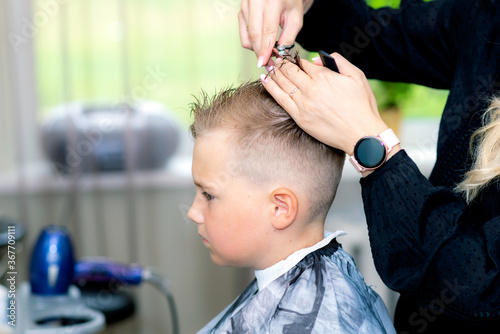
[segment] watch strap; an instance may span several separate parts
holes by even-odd
[[[378,135],[376,136],[378,137],[383,141],[386,148],[388,154],[396,145],[400,144],[400,141],[392,129],[389,128]]]
[[[361,173],[366,170],[366,168],[360,165],[356,160],[354,156],[355,155],[353,155],[349,157],[350,164],[351,163],[358,173]]]

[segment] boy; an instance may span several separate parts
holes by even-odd
[[[198,225],[198,231],[216,264],[226,266],[250,267],[254,269],[256,278],[238,298],[198,333],[396,333],[381,298],[371,288],[367,287],[349,255],[342,250],[335,238],[345,233],[338,231],[325,237],[324,222],[335,195],[343,167],[344,153],[322,144],[301,130],[290,117],[265,90],[259,81],[249,83],[219,93],[211,100],[205,96],[193,106],[194,121],[190,129],[195,140],[192,173],[197,192],[187,216]]]

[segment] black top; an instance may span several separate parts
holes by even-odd
[[[462,178],[471,163],[468,153],[470,134],[480,126],[480,117],[488,104],[487,97],[498,91],[500,84],[500,0],[437,0],[429,2],[403,0],[400,9],[382,8],[378,10],[369,9],[363,0],[316,0],[304,19],[304,27],[296,40],[306,49],[340,53],[363,70],[368,78],[413,83],[450,90],[440,125],[436,163],[428,182],[404,151],[399,153],[381,168],[362,180],[363,198],[375,264],[384,282],[402,295],[396,311],[397,328],[422,333],[426,328],[430,333],[444,318],[445,328],[457,323],[463,331],[469,325],[478,331],[478,323],[500,322],[500,183],[493,184],[469,207],[451,190]],[[422,307],[431,309],[430,314],[422,314]]]

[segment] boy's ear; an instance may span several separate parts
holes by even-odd
[[[279,188],[274,190],[271,194],[271,199],[273,206],[273,215],[272,224],[275,229],[280,230],[284,229],[291,225],[295,221],[298,211],[298,201],[296,195],[290,190],[286,188]]]

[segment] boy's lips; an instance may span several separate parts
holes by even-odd
[[[199,236],[201,237],[204,244],[208,244],[209,243],[207,239],[200,234]]]

